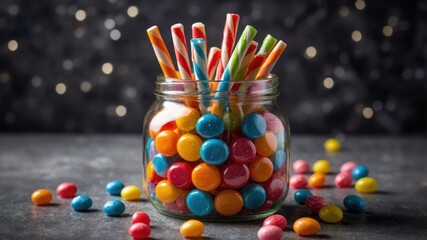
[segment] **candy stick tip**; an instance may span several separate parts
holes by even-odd
[[[177,28],[183,28],[183,24],[179,23],[177,23],[171,26],[172,29]]]
[[[156,30],[157,28],[158,30],[158,26],[156,25],[153,26],[147,29],[147,32],[151,32]]]

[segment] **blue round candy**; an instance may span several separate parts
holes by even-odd
[[[154,156],[153,161],[153,168],[154,170],[159,176],[164,177],[166,176],[167,171],[170,166],[170,162],[168,158],[160,154],[158,154]]]
[[[217,139],[209,139],[205,141],[201,144],[200,151],[200,155],[203,161],[209,164],[217,166],[220,165],[226,161],[229,155],[229,150],[228,145],[224,141]]]
[[[149,140],[147,141],[146,150],[145,148],[146,152],[146,153],[148,157],[150,160],[153,159],[154,156],[159,153],[156,148],[155,145],[155,141],[153,139],[149,138]]]
[[[367,167],[363,165],[357,165],[352,171],[352,176],[354,180],[358,180],[364,177],[367,177],[369,173],[369,171]]]
[[[187,195],[186,199],[186,203],[190,211],[194,214],[200,216],[205,216],[209,214],[213,211],[214,206],[212,197],[208,194],[198,189],[194,189]]]
[[[89,209],[92,205],[93,203],[90,197],[84,194],[82,194],[73,198],[70,205],[76,211],[85,211]]]
[[[365,203],[364,199],[356,195],[349,195],[344,198],[343,202],[346,209],[351,212],[360,212],[364,211],[365,207]]]
[[[271,157],[271,159],[273,163],[273,167],[274,171],[275,171],[281,168],[284,164],[286,160],[286,153],[282,150],[277,150]]]
[[[241,130],[243,134],[244,135],[248,138],[252,139],[252,140],[260,137],[264,135],[266,131],[267,127],[267,125],[265,119],[259,114],[253,113],[246,116],[245,117],[241,125]]]
[[[106,215],[111,216],[120,216],[125,210],[125,205],[119,200],[111,200],[107,202],[106,202],[103,207],[103,211]]]
[[[212,138],[220,136],[223,132],[225,127],[224,124],[223,120],[221,118],[214,114],[205,114],[200,117],[196,123],[196,129],[199,134],[200,135],[204,138]]]
[[[110,194],[110,195],[119,196],[120,196],[121,192],[121,191],[125,186],[121,181],[117,180],[113,180],[113,181],[108,182],[105,188],[106,192]]]
[[[243,208],[251,210],[255,210],[259,208],[263,205],[266,200],[266,193],[264,189],[261,185],[257,184],[250,184],[240,190],[242,191],[240,191],[243,197],[244,203]]]
[[[309,196],[310,197],[314,195],[309,191],[305,189],[301,189],[303,190],[297,190],[294,194],[294,198],[297,203],[301,205],[305,205],[306,200]]]

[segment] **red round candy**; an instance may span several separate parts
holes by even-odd
[[[312,197],[308,197],[305,203],[306,207],[309,208],[310,211],[314,213],[319,213],[320,210],[323,206],[328,205],[328,201],[324,198],[319,196],[310,196]]]
[[[293,169],[295,173],[302,174],[308,173],[310,169],[310,167],[309,165],[305,160],[299,159],[300,160],[296,160],[293,164]]]
[[[256,148],[253,142],[249,139],[242,137],[234,139],[231,143],[230,154],[231,161],[232,160],[241,163],[248,163],[255,157],[256,153]]]
[[[221,173],[222,177],[222,181],[225,186],[229,188],[236,189],[243,187],[247,182],[249,180],[250,174],[248,167],[246,165],[233,162],[228,162],[222,169]]]
[[[134,238],[139,239],[143,239],[149,237],[150,233],[151,235],[151,230],[150,226],[144,223],[134,223],[136,224],[132,224],[130,228],[128,229],[128,233]]]
[[[353,169],[357,166],[358,166],[358,164],[354,162],[350,161],[343,163],[341,167],[340,168],[340,172],[343,173],[347,173],[351,174]]]
[[[307,184],[307,180],[306,180],[305,176],[297,174],[298,175],[293,175],[290,179],[290,186],[295,189],[302,189],[306,188]]]
[[[287,219],[282,215],[278,214],[274,214],[266,218],[263,223],[263,226],[272,225],[276,226],[283,230],[284,230],[287,224]]]
[[[73,198],[77,192],[77,187],[74,183],[68,182],[63,182],[65,183],[61,183],[57,188],[56,191],[59,196],[63,198]]]
[[[187,188],[191,185],[192,181],[191,180],[191,176],[193,168],[189,163],[183,162],[176,162],[170,166],[167,172],[167,178],[170,183],[174,186],[178,188]]]
[[[257,233],[257,236],[259,240],[279,240],[281,239],[283,235],[283,231],[278,227],[277,226],[267,225],[269,226],[264,226],[259,229]]]
[[[149,215],[142,211],[138,211],[134,213],[132,217],[132,224],[139,223],[143,223],[149,225],[150,225],[150,219]]]
[[[353,179],[351,174],[347,173],[340,173],[338,174],[337,174],[334,181],[337,187],[342,188],[346,188],[351,186],[352,182]]]
[[[269,179],[269,180],[262,184],[265,190],[267,198],[267,200],[275,201],[277,200],[282,196],[284,188],[284,181],[279,177],[274,177],[274,176]]]

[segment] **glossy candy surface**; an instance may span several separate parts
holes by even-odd
[[[103,211],[106,215],[111,216],[120,216],[125,210],[125,205],[119,200],[111,200],[107,202],[106,202],[103,207]]]
[[[189,131],[193,130],[196,126],[196,123],[200,116],[200,114],[196,109],[189,107],[184,107],[180,109],[178,114],[179,116],[175,121],[178,128],[183,131]]]
[[[377,191],[378,189],[378,183],[376,179],[371,177],[364,177],[356,181],[355,186],[356,190],[361,193],[373,193]]]
[[[209,194],[198,189],[193,189],[187,196],[186,200],[187,206],[192,213],[199,216],[205,216],[212,212],[214,208],[213,200],[211,196]]]
[[[337,140],[339,139],[334,138],[330,138],[326,140],[324,144],[324,147],[327,152],[338,152],[341,148],[341,143]]]
[[[254,144],[250,139],[242,137],[240,137],[233,140],[230,145],[230,157],[233,161],[241,163],[248,163],[255,157],[256,153],[256,148]]]
[[[301,205],[305,205],[306,199],[314,195],[308,190],[303,189],[301,190],[295,191],[294,195],[294,199],[297,203]]]
[[[278,214],[274,214],[266,218],[263,222],[263,226],[273,225],[278,227],[282,230],[284,230],[287,224],[287,219],[282,215]]]
[[[346,188],[351,186],[353,179],[351,175],[352,174],[346,173],[340,173],[338,174],[337,174],[334,180],[335,185],[340,188]]]
[[[39,189],[35,191],[34,191],[31,196],[31,199],[35,204],[40,206],[45,205],[49,205],[53,198],[53,196],[51,192],[49,190],[45,189]]]
[[[264,189],[261,185],[257,184],[249,184],[244,187],[240,191],[243,197],[244,201],[244,208],[247,209],[252,210],[260,208],[264,203],[266,200],[266,194]]]
[[[343,203],[346,209],[351,212],[363,212],[365,208],[365,204],[366,206],[364,199],[359,196],[355,195],[349,195],[344,198]]]
[[[134,185],[129,185],[125,187],[121,190],[121,197],[125,200],[130,201],[139,200],[141,193],[142,193],[140,188]]]
[[[266,131],[264,135],[259,138],[258,137],[255,141],[256,152],[261,156],[268,157],[274,154],[277,149],[277,139],[275,135],[270,131]]]
[[[343,163],[340,168],[340,172],[343,173],[347,173],[351,174],[353,169],[358,165],[357,163],[350,161]]]
[[[139,222],[131,225],[131,226],[128,230],[129,235],[133,237],[135,239],[144,239],[149,237],[151,233],[151,229],[150,226],[144,223],[139,223]]]
[[[185,162],[176,162],[170,166],[167,172],[167,178],[171,184],[175,186],[176,187],[184,189],[190,186],[192,182],[191,180],[191,176],[193,168],[189,163]]]
[[[198,238],[202,236],[204,232],[204,224],[201,222],[197,220],[188,220],[182,224],[180,228],[180,232],[184,237],[189,238]]]
[[[221,173],[222,181],[225,185],[226,187],[234,189],[237,189],[242,187],[248,182],[250,175],[248,167],[244,164],[237,163],[233,162],[228,162],[222,169]]]
[[[285,185],[284,180],[284,178],[276,176],[272,176],[269,180],[261,184],[264,188],[266,193],[267,200],[274,201],[278,200],[283,194]]]
[[[159,153],[166,157],[170,157],[174,156],[177,152],[177,144],[179,137],[177,133],[171,130],[164,130],[157,135],[155,139],[155,144],[157,149]]]
[[[293,175],[290,179],[290,187],[294,188],[295,189],[302,189],[306,188],[307,184],[307,180],[304,175],[296,174],[298,175]]]
[[[149,225],[150,225],[150,218],[148,214],[142,211],[136,211],[132,216],[132,224],[139,223],[143,223]]]
[[[273,167],[274,171],[276,171],[283,167],[286,161],[286,153],[282,150],[277,150],[271,157],[271,159],[273,163]]]
[[[256,157],[249,165],[250,177],[253,181],[258,182],[264,182],[268,180],[272,175],[273,171],[273,164],[271,160],[269,158],[265,157]]]
[[[229,149],[227,143],[219,139],[209,139],[205,141],[204,141],[200,147],[200,155],[203,161],[210,164],[217,166],[223,164],[227,159],[229,155]],[[193,149],[193,151],[198,151],[195,149]]]
[[[56,189],[57,194],[61,197],[64,198],[73,198],[77,192],[77,187],[74,183],[68,182],[63,182],[65,183],[61,183]]]
[[[155,192],[157,197],[161,202],[166,203],[170,203],[176,201],[181,192],[181,190],[172,185],[168,180],[162,180],[156,185]]]
[[[321,227],[318,221],[312,218],[307,217],[303,217],[296,220],[293,225],[293,228],[296,233],[301,236],[308,236],[317,234],[320,231]]]
[[[93,204],[92,199],[88,196],[84,194],[82,194],[73,198],[70,204],[71,207],[76,211],[85,211],[89,209],[92,205]]]
[[[114,180],[107,183],[105,189],[108,194],[115,196],[120,196],[121,192],[121,191],[125,186],[121,181],[117,180]]]
[[[318,213],[323,206],[328,205],[328,201],[324,198],[320,196],[310,196],[312,197],[308,197],[305,202],[306,207],[312,212],[314,213]]]
[[[170,165],[170,160],[166,157],[160,154],[156,154],[158,155],[155,155],[152,161],[152,166],[156,174],[162,177],[165,177],[167,173],[167,171]]]
[[[313,172],[318,173],[322,173],[324,174],[329,173],[331,168],[330,165],[329,161],[325,160],[317,160],[313,165]]]
[[[222,134],[225,128],[223,120],[221,118],[214,114],[203,114],[197,121],[196,125],[196,129],[200,136],[204,138],[212,138],[217,137]]]
[[[207,163],[202,163],[198,165],[193,169],[191,178],[194,185],[199,189],[205,191],[211,191],[215,189],[220,185],[221,181],[221,174],[218,168],[212,165],[206,164]]]
[[[196,161],[200,159],[200,151],[198,151],[198,150],[202,144],[202,139],[198,136],[194,134],[183,134],[179,139],[177,143],[177,149],[178,153],[184,160],[191,161]]]
[[[259,240],[280,240],[283,235],[283,231],[279,227],[272,225],[265,225],[260,228],[257,233],[257,236]]]
[[[245,117],[241,125],[241,131],[243,135],[250,139],[256,139],[264,135],[266,131],[267,127],[265,119],[260,115],[255,113],[253,113],[246,116]]]
[[[299,159],[294,162],[292,166],[295,173],[300,174],[305,174],[309,172],[310,168],[310,167],[307,161],[303,160],[304,159]]]
[[[352,171],[352,175],[354,180],[358,180],[362,178],[367,177],[369,173],[369,170],[366,166],[362,165],[357,165]]]
[[[320,188],[324,187],[326,182],[326,178],[325,174],[321,173],[313,173],[308,179],[308,183],[311,187],[316,188]]]
[[[324,221],[330,223],[335,223],[340,222],[343,218],[343,212],[341,208],[335,205],[327,205],[323,207],[322,207],[319,212],[319,217]]]
[[[220,214],[224,216],[231,216],[237,214],[242,209],[243,205],[243,200],[242,196],[238,191],[232,190],[223,190],[216,195],[214,201],[214,207],[216,211]]]
[[[264,112],[260,114],[264,119],[265,119],[267,127],[267,130],[272,132],[275,134],[284,132],[284,127],[281,120],[275,115],[269,112]]]

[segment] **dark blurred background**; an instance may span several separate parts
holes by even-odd
[[[97,1],[45,1],[1,0],[0,5],[0,131],[71,132],[141,132],[143,117],[154,98],[153,93],[155,77],[161,72],[146,34],[146,29],[153,25],[158,25],[172,54],[172,43],[169,26],[180,21],[186,27],[187,41],[191,36],[191,24],[200,21],[206,24],[208,45],[220,47],[226,12],[238,13],[241,17],[238,36],[246,24],[250,24],[259,30],[256,39],[260,44],[267,33],[288,43],[288,47],[273,71],[280,77],[281,85],[280,101],[288,112],[293,133],[335,134],[340,133],[383,133],[400,134],[427,133],[427,1],[375,1],[371,0],[331,1],[265,1],[249,0],[243,1],[183,0],[135,1],[119,0]]]

